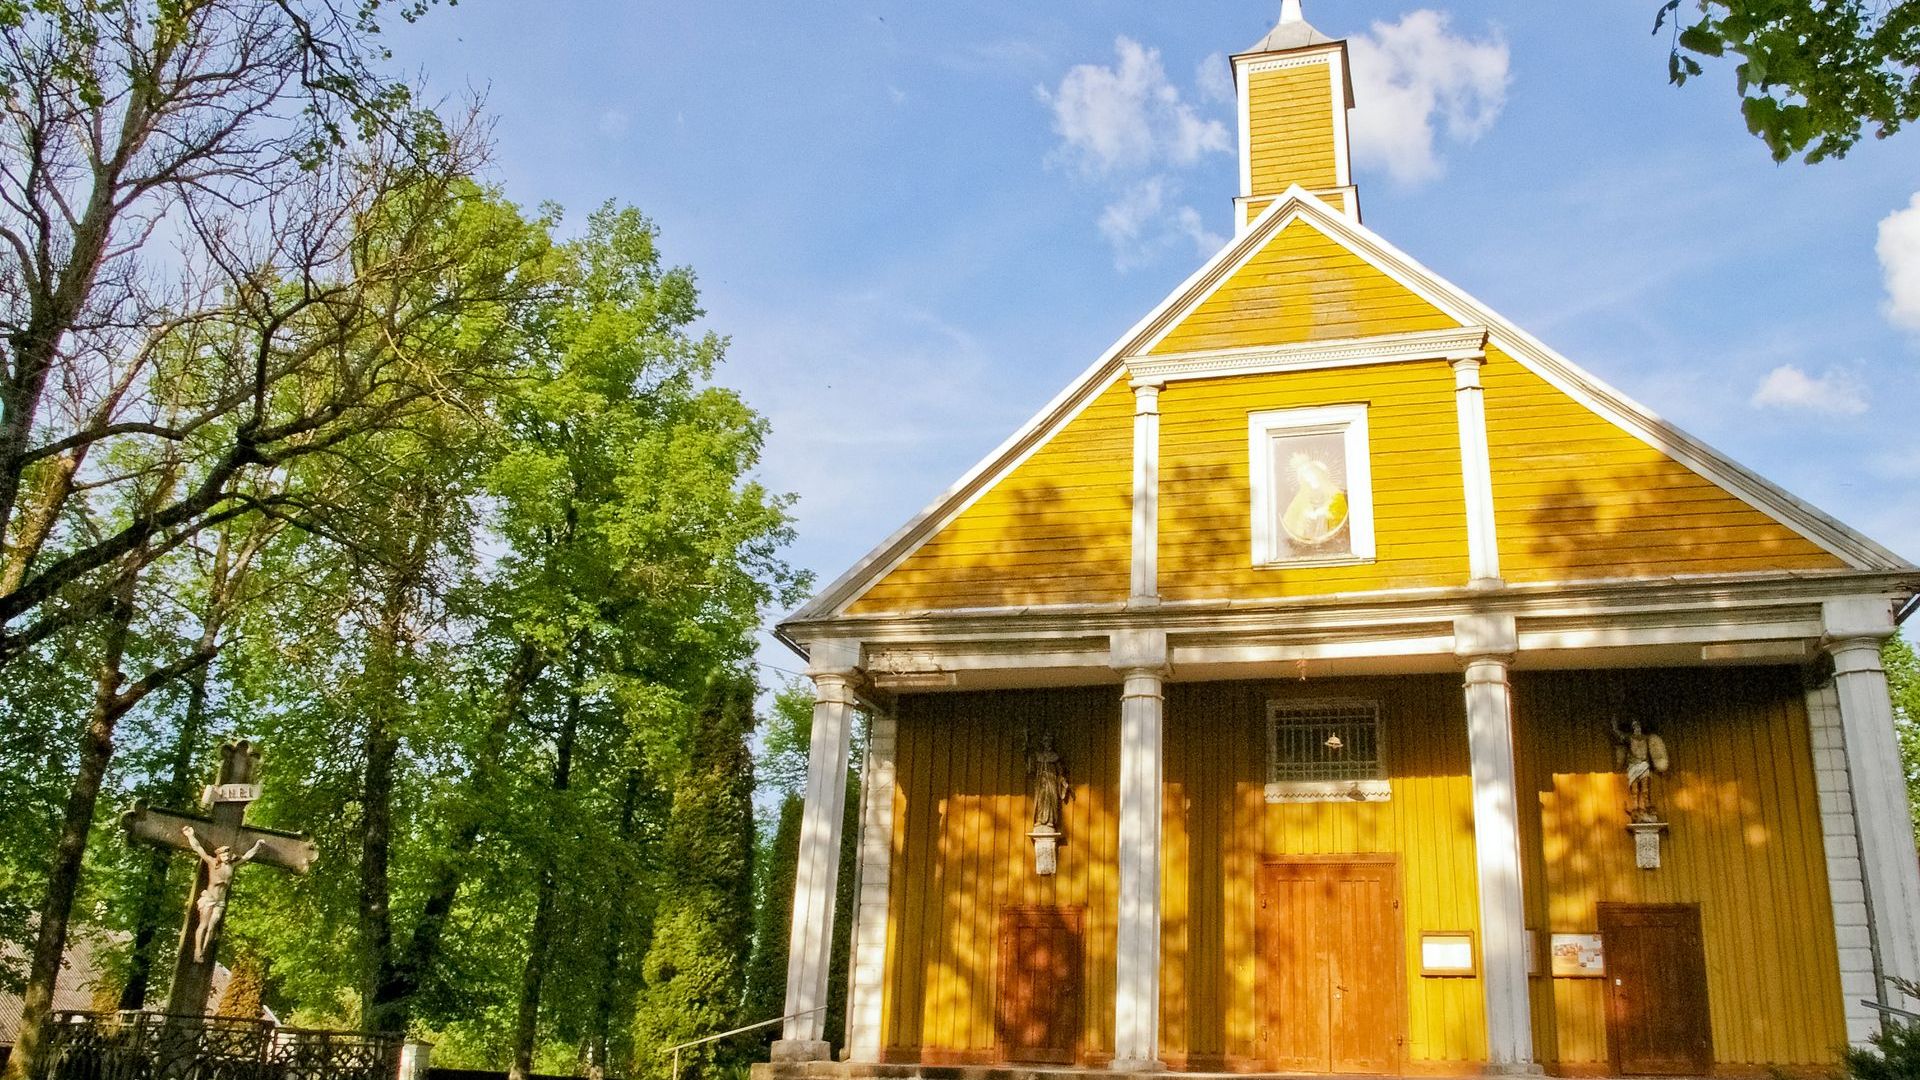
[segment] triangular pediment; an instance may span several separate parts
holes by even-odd
[[[1445,341],[1484,329],[1489,379],[1511,389],[1520,411],[1490,409],[1496,490],[1506,527],[1524,512],[1535,531],[1508,530],[1501,538],[1538,581],[1586,580],[1645,562],[1647,574],[1907,568],[1897,556],[1714,451],[1613,390],[1319,198],[1295,186],[1279,199],[1119,340],[1032,420],[952,488],[794,615],[793,622],[863,614],[1121,604],[1127,600],[1132,411],[1129,367],[1164,369],[1169,362],[1265,352],[1299,368],[1296,353],[1405,349],[1408,342]],[[1582,553],[1599,549],[1570,533],[1598,521],[1657,521],[1658,513],[1620,509],[1648,502],[1695,513],[1656,537],[1616,528],[1618,558],[1593,560]],[[1404,394],[1392,377],[1376,370],[1355,375],[1383,388],[1368,393]],[[1428,406],[1435,426],[1454,422],[1441,393]],[[1559,450],[1550,445],[1560,431],[1581,433],[1583,445]],[[1452,578],[1451,561],[1434,555],[1428,570]],[[1180,474],[1180,463],[1163,461],[1162,488]],[[1562,569],[1556,550],[1575,553]]]

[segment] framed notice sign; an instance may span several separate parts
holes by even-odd
[[[1598,933],[1553,933],[1550,939],[1551,974],[1555,977],[1582,978],[1596,978],[1605,975],[1603,938]]]

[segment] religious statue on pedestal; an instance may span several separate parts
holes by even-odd
[[[1035,873],[1042,876],[1052,876],[1057,871],[1057,846],[1060,839],[1064,805],[1072,799],[1072,791],[1062,757],[1055,748],[1051,732],[1042,732],[1028,756],[1028,772],[1032,787],[1032,826],[1028,835],[1035,843]]]
[[[1668,826],[1661,816],[1653,796],[1653,779],[1668,772],[1670,764],[1667,747],[1661,736],[1647,732],[1638,719],[1625,728],[1617,720],[1612,723],[1616,765],[1625,772],[1628,785],[1627,811],[1628,821],[1627,829],[1634,837],[1636,866],[1641,869],[1659,869],[1661,862],[1660,841]]]

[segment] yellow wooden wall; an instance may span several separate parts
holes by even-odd
[[[1529,582],[1764,570],[1844,568],[1844,562],[1572,399],[1495,348],[1482,371],[1502,574],[1510,582]]]
[[[1522,801],[1530,923],[1551,932],[1597,932],[1597,901],[1700,904],[1716,1062],[1731,1068],[1831,1064],[1846,1036],[1807,721],[1799,672],[1788,667],[1516,674],[1514,685],[1522,785],[1535,796]],[[1658,871],[1638,870],[1624,823],[1624,780],[1614,769],[1608,722],[1613,716],[1640,717],[1667,741],[1674,769],[1656,791],[1671,826]],[[1602,979],[1535,980],[1536,1044],[1542,1059],[1571,1067],[1601,1065],[1608,1059]]]
[[[1277,194],[1296,183],[1308,188],[1329,187],[1339,184],[1333,121],[1333,87],[1331,63],[1323,58],[1303,65],[1253,72],[1248,76],[1251,194]]]
[[[897,785],[884,1029],[890,1057],[966,1062],[992,1059],[998,911],[1005,906],[1077,905],[1085,908],[1084,1050],[1094,1062],[1110,1057],[1112,1044],[1117,842],[1118,688],[921,695],[900,698],[898,706]],[[1034,875],[1024,739],[1044,726],[1055,733],[1075,794],[1065,808],[1057,877]]]
[[[1366,366],[1170,383],[1161,394],[1160,588],[1165,599],[1244,598],[1464,584],[1468,576],[1465,511],[1452,373],[1447,363],[1434,362]],[[1252,566],[1248,413],[1256,411],[1339,404],[1367,404],[1377,557],[1371,562],[1337,566],[1278,568]]]
[[[948,608],[1012,606],[1124,600],[1130,587],[1133,395],[1124,378],[1116,380],[1055,436],[851,605],[850,613]]]
[[[1800,676],[1790,669],[1704,669],[1514,675],[1528,923],[1541,931],[1595,932],[1598,901],[1700,903],[1717,1061],[1730,1069],[1829,1064],[1845,1032]],[[1420,977],[1418,943],[1422,930],[1478,930],[1468,751],[1458,676],[1173,684],[1167,694],[1163,868],[1163,1049],[1169,1061],[1197,1069],[1258,1067],[1254,941],[1257,866],[1267,856],[1391,853],[1399,858],[1407,970],[1407,1072],[1465,1072],[1485,1055],[1481,984],[1475,979]],[[885,1027],[890,1058],[936,1062],[991,1062],[998,914],[1005,906],[1080,905],[1087,918],[1083,1062],[1101,1064],[1112,1045],[1118,690],[1107,688],[916,695],[901,698]],[[1266,804],[1264,796],[1266,702],[1293,697],[1379,700],[1393,796],[1387,803]],[[1660,871],[1636,870],[1606,723],[1611,715],[1639,716],[1669,740],[1675,767],[1659,793],[1673,826]],[[1534,978],[1537,1055],[1552,1066],[1575,1073],[1603,1068],[1607,1055],[1601,981]],[[1057,878],[1033,875],[1023,738],[1044,726],[1055,731],[1074,784]]]
[[[1269,240],[1251,259],[1194,309],[1150,351],[1157,354],[1290,343],[1456,327],[1457,323],[1304,220],[1296,220]]]
[[[1257,869],[1263,856],[1387,854],[1398,855],[1408,979],[1406,1066],[1441,1071],[1485,1058],[1482,994],[1474,979],[1420,977],[1419,931],[1477,928],[1477,902],[1465,718],[1457,677],[1175,684],[1167,697],[1162,1039],[1164,1053],[1195,1068],[1258,1067],[1254,936]],[[1269,804],[1265,801],[1266,703],[1273,699],[1347,697],[1380,702],[1383,748],[1394,796],[1382,803]]]

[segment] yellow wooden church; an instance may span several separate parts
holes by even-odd
[[[1659,419],[1367,228],[1348,162],[1348,48],[1312,28],[1289,0],[1279,26],[1234,60],[1240,161],[1236,235],[988,458],[782,625],[818,688],[791,944],[786,1023],[772,1075],[913,1077],[942,1066],[1260,1073],[1663,1075],[1817,1074],[1908,1001],[1890,977],[1920,978],[1920,877],[1879,648],[1920,590],[1916,567]],[[850,730],[868,715],[846,1045],[833,1062],[822,1031]]]

